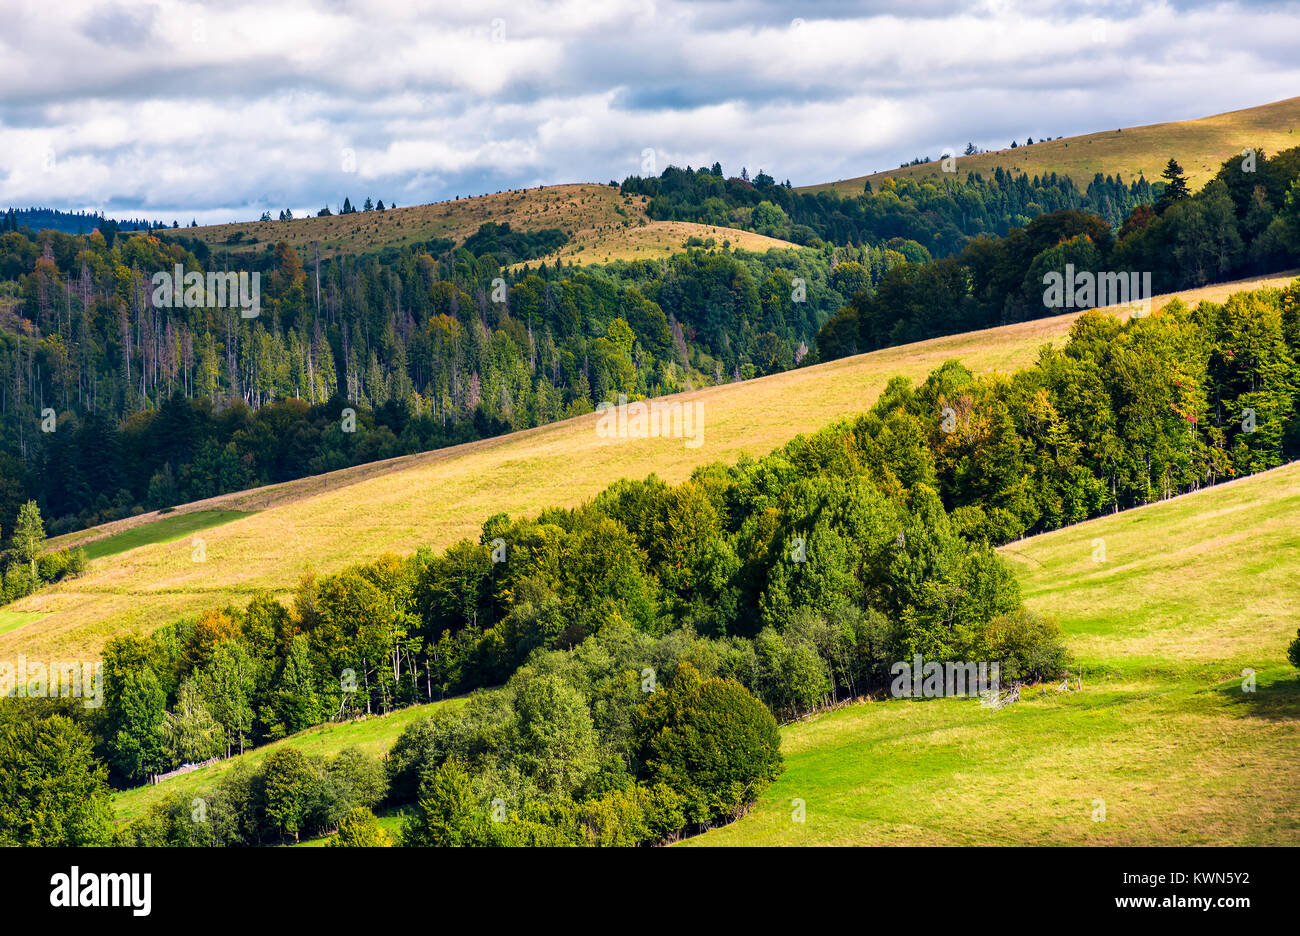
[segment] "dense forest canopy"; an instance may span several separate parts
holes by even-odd
[[[485,225],[469,240],[482,254],[442,243],[357,257],[305,258],[281,243],[239,264],[260,275],[260,315],[249,319],[233,308],[154,306],[152,276],[180,265],[187,274],[235,269],[228,255],[181,235],[115,238],[24,232],[0,234],[0,411],[0,530],[10,527],[19,503],[37,498],[53,532],[101,522],[129,513],[523,428],[586,412],[621,393],[637,398],[779,371],[799,360],[819,328],[862,284],[832,275],[829,257],[809,250],[765,254],[691,250],[665,261],[619,263],[596,269],[502,265],[555,244],[559,231],[518,235],[506,225]],[[898,256],[882,248],[843,251],[878,277]]]
[[[1072,209],[1039,216],[1001,238],[977,237],[956,254],[925,265],[911,263],[890,269],[875,288],[863,290],[819,332],[816,344],[817,359],[823,361],[890,345],[1069,311],[1046,302],[1044,276],[1084,270],[1092,274],[1138,271],[1148,275],[1155,294],[1295,267],[1300,261],[1300,150],[1300,146],[1269,157],[1261,152],[1248,160],[1237,156],[1225,162],[1214,179],[1195,195],[1189,195],[1176,162],[1172,158],[1155,205],[1138,204],[1115,231],[1098,215]]]

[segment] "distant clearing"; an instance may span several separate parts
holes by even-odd
[[[81,546],[90,560],[101,559],[146,545],[157,543],[169,543],[248,515],[248,512],[232,510],[210,510],[158,515],[150,522],[126,527],[120,531],[106,536],[93,537],[94,530],[66,535],[50,541],[51,546],[58,548]],[[89,532],[93,538],[87,538]]]
[[[645,225],[590,232],[543,259],[550,265],[557,260],[578,265],[599,264],[617,261],[660,260],[685,250],[687,238],[696,237],[703,241],[713,240],[715,248],[724,249],[724,240],[731,249],[741,249],[757,253],[773,249],[802,249],[794,243],[739,229],[680,221],[648,221]],[[534,267],[540,261],[530,261]]]
[[[414,721],[429,715],[440,706],[461,706],[465,698],[458,698],[400,709],[385,715],[338,723],[326,723],[180,776],[155,784],[141,786],[117,793],[114,797],[114,807],[118,821],[128,821],[142,814],[153,804],[176,792],[196,795],[211,787],[221,776],[239,764],[257,767],[271,752],[289,745],[308,755],[330,757],[353,745],[373,756],[385,754],[405,728]]]

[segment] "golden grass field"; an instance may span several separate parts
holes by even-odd
[[[558,257],[577,264],[603,263],[614,260],[659,259],[681,251],[687,236],[715,237],[719,245],[726,238],[736,247],[756,251],[795,244],[741,230],[684,222],[649,221],[645,213],[646,198],[622,195],[617,188],[604,184],[566,184],[501,192],[422,205],[320,218],[306,217],[288,221],[243,222],[186,229],[183,235],[201,240],[213,248],[238,252],[262,252],[270,244],[285,242],[308,259],[317,243],[323,257],[344,253],[362,253],[388,247],[426,243],[435,238],[448,238],[460,244],[485,222],[509,223],[514,230],[561,229],[572,238],[558,253],[544,258],[551,263]]]
[[[1198,119],[1110,130],[1053,140],[1020,147],[956,158],[956,177],[979,171],[987,177],[996,167],[1032,175],[1054,172],[1071,176],[1079,187],[1085,187],[1097,173],[1119,174],[1127,181],[1133,181],[1141,174],[1154,183],[1170,157],[1179,160],[1194,191],[1211,178],[1224,161],[1250,146],[1271,154],[1300,145],[1300,96],[1282,101]],[[800,188],[801,192],[832,189],[849,196],[861,194],[868,178],[877,192],[885,178],[939,179],[945,177],[939,161],[926,164],[886,170],[859,177]]]
[[[415,206],[319,218],[308,217],[287,221],[243,222],[186,229],[185,235],[202,240],[214,248],[239,251],[262,251],[267,244],[283,242],[305,254],[318,242],[323,256],[345,253],[361,253],[386,247],[423,243],[441,237],[461,242],[486,222],[508,223],[516,230],[562,229],[576,237],[619,229],[644,217],[644,208],[639,199],[621,195],[617,189],[606,184],[566,184],[508,191]],[[244,241],[229,245],[229,237],[241,233]]]
[[[1019,703],[994,712],[969,699],[895,700],[854,705],[782,729],[786,770],[743,820],[686,843],[709,845],[874,845],[878,844],[1167,845],[1300,844],[1300,679],[1285,658],[1300,622],[1300,463],[1251,477],[1009,544],[999,551],[1016,567],[1029,609],[1057,617],[1084,676],[1081,691],[1060,692],[1054,685],[1025,690]],[[1092,560],[1098,539],[1106,545],[1105,562]],[[793,821],[795,800],[804,802],[804,822]],[[1246,671],[1255,671],[1254,692],[1244,691]]]
[[[149,544],[92,561],[83,577],[45,589],[7,608],[11,622],[0,629],[0,660],[24,652],[29,658],[76,659],[95,655],[106,640],[124,632],[144,633],[212,606],[244,603],[257,590],[287,591],[307,570],[328,573],[387,552],[410,553],[423,544],[441,548],[463,537],[477,537],[480,524],[492,514],[531,515],[548,506],[577,506],[619,478],[656,474],[669,481],[681,481],[699,464],[765,454],[795,436],[870,407],[889,379],[900,374],[918,381],[947,359],[958,359],[978,373],[1011,372],[1033,363],[1043,343],[1062,343],[1077,313],[906,345],[745,382],[696,390],[669,398],[703,403],[703,445],[691,450],[680,439],[600,439],[593,414],[505,436],[371,464],[186,505],[167,515],[204,510],[257,512],[177,541]],[[54,540],[58,548],[118,533],[167,518],[146,514]],[[1219,285],[1181,294],[1185,300],[1221,300],[1234,291],[1287,284],[1291,275]],[[195,561],[197,540],[202,540],[203,561]]]
[[[774,249],[802,249],[790,242],[735,228],[680,221],[648,221],[642,224],[591,230],[567,244],[558,251],[540,259],[551,265],[557,260],[578,265],[607,263],[612,261],[661,260],[683,251],[686,239],[693,236],[706,240],[712,238],[721,249],[724,241],[729,241],[730,248],[758,252]],[[534,266],[540,261],[530,261]]]

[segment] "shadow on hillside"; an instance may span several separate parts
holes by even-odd
[[[1254,691],[1245,691],[1243,687],[1244,679],[1237,679],[1218,686],[1211,690],[1233,705],[1245,707],[1250,716],[1274,720],[1300,720],[1300,677],[1293,671],[1288,675],[1264,674],[1257,676]]]

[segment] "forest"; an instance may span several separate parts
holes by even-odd
[[[1071,269],[1096,273],[1139,271],[1150,273],[1154,294],[1293,268],[1300,262],[1300,146],[1269,157],[1259,152],[1250,162],[1240,157],[1229,158],[1203,190],[1190,195],[1180,167],[1171,158],[1156,203],[1137,205],[1116,229],[1096,214],[1072,209],[1041,215],[1002,238],[976,237],[957,254],[926,264],[896,265],[873,287],[865,287],[817,334],[815,360],[823,361],[911,341],[1057,314],[1067,310],[1045,303],[1044,276]]]
[[[665,171],[658,179],[627,179],[623,189],[650,196],[650,216],[732,224],[815,246],[761,255],[698,246],[663,262],[624,262],[585,268],[530,262],[565,239],[562,231],[518,232],[489,221],[459,247],[445,239],[358,256],[304,257],[282,243],[240,258],[175,231],[128,235],[106,227],[83,236],[9,229],[0,242],[0,530],[12,530],[20,506],[35,499],[52,534],[206,497],[495,435],[584,413],[622,393],[636,399],[770,373],[891,345],[1057,313],[1042,302],[1042,274],[1063,269],[1153,271],[1156,292],[1285,268],[1300,259],[1299,148],[1257,159],[1249,173],[1230,159],[1206,189],[1189,196],[1179,170],[1151,186],[1099,178],[1081,195],[1067,177],[1027,178],[997,170],[992,179],[899,184],[853,199],[796,192],[768,177],[722,179],[721,168]],[[149,276],[178,264],[200,273],[249,266],[264,277],[263,314],[249,321],[228,308],[156,309],[149,300]]]
[[[831,270],[835,257],[850,258],[872,278],[903,258],[888,248],[769,252],[766,256],[695,248],[664,262],[618,263],[592,270],[549,265],[503,267],[501,260],[545,248],[556,232],[522,235],[491,223],[467,240],[485,252],[478,256],[442,240],[425,249],[410,248],[310,262],[283,244],[266,248],[253,269],[262,276],[261,314],[252,320],[226,308],[154,308],[149,277],[176,264],[197,273],[228,268],[229,256],[178,234],[106,238],[20,231],[0,236],[0,529],[11,529],[20,504],[38,501],[52,534],[204,497],[521,429],[586,412],[621,393],[635,399],[783,370],[799,361],[819,328],[862,285]]]
[[[1086,211],[1117,227],[1137,206],[1153,202],[1162,189],[1142,178],[1124,184],[1122,178],[1097,175],[1082,192],[1070,177],[1053,174],[1032,177],[997,168],[988,180],[979,173],[945,175],[942,182],[886,179],[877,193],[871,190],[871,182],[860,196],[848,199],[833,191],[799,192],[761,172],[751,181],[744,169],[740,178],[724,179],[720,163],[708,169],[668,168],[657,178],[628,177],[621,185],[622,192],[649,197],[649,217],[737,227],[811,246],[881,244],[896,238],[917,242],[924,250],[907,256],[912,262],[957,254],[973,237],[1004,236],[1042,214],[1065,210]]]

